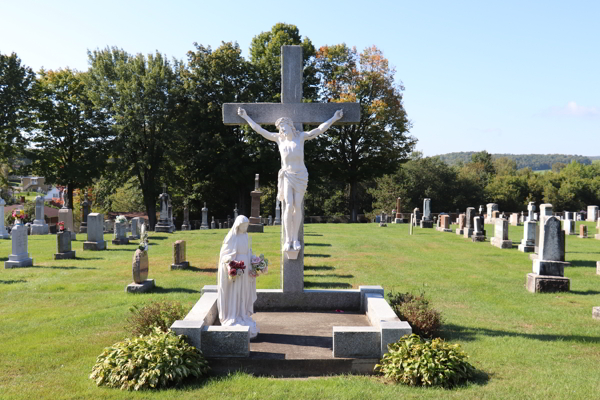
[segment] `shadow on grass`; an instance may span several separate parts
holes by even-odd
[[[337,268],[330,266],[305,266],[304,268],[305,272],[307,270],[334,270]]]
[[[305,277],[327,277],[346,278],[353,278],[354,276],[355,275],[347,274],[349,275],[333,274],[304,274]]]
[[[0,261],[8,261],[8,257],[0,257]]]
[[[571,293],[581,295],[595,295],[600,294],[600,291],[593,290],[579,291],[574,290],[570,290],[569,293]]]
[[[182,270],[188,270],[196,272],[206,272],[213,273],[217,272],[217,268],[201,268],[190,266]]]
[[[303,256],[308,257],[314,257],[323,258],[327,258],[331,257],[331,255],[325,254],[306,254]]]
[[[567,251],[564,253],[571,254],[569,253],[576,254],[574,253],[585,254],[600,254],[600,252],[581,252],[571,251]]]
[[[29,268],[33,268],[52,269],[73,270],[77,269],[88,270],[95,270],[99,268],[93,267],[86,267],[66,266],[43,266],[35,265]]]
[[[98,257],[76,257],[72,259],[79,260],[103,260],[106,258]]]
[[[308,288],[306,289],[313,288],[330,288],[351,289],[352,285],[348,283],[332,282],[309,282],[305,281],[304,284],[304,288]]]
[[[321,236],[321,237],[325,235],[321,234],[307,233],[306,233],[305,232],[304,236]]]
[[[28,282],[25,280],[20,279],[16,280],[0,280],[0,284],[11,284],[20,283],[24,283]]]
[[[571,260],[567,262],[569,262],[571,267],[591,267],[596,268],[596,261],[586,260]]]
[[[474,328],[452,324],[443,324],[440,336],[446,340],[452,340],[473,341],[477,339],[476,336],[481,335],[492,337],[519,337],[544,341],[566,341],[586,343],[600,343],[600,336],[566,335],[536,334],[531,334],[519,332],[515,332],[483,328]]]
[[[153,289],[145,293],[151,294],[154,293],[200,293],[200,291],[198,290],[183,288],[168,288],[157,286],[156,285]]]
[[[305,243],[305,246],[311,246],[326,247],[330,247],[333,245],[326,243]]]
[[[136,248],[137,250],[137,246],[133,247],[135,248],[121,248],[117,249],[113,248],[108,248],[104,250],[108,251],[127,251],[132,252],[130,251],[135,251]]]
[[[168,236],[149,236],[149,241],[152,240],[163,240],[168,239]]]

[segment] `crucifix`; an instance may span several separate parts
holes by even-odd
[[[278,143],[281,157],[281,168],[278,175],[278,199],[282,201],[283,208],[282,229],[282,291],[303,291],[303,199],[308,179],[308,175],[304,162],[304,142],[315,138],[334,124],[350,124],[360,122],[360,105],[356,103],[302,103],[302,46],[281,46],[281,103],[224,103],[223,108],[223,121],[225,125],[238,125],[249,124],[251,128],[267,139]],[[262,128],[260,124],[275,125],[279,132],[270,132]],[[315,129],[308,132],[303,132],[303,124],[320,125]]]

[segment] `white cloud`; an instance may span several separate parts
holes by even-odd
[[[573,101],[569,101],[566,106],[560,107],[553,107],[548,110],[548,114],[553,115],[565,116],[580,117],[600,117],[600,107],[588,107],[579,105]]]

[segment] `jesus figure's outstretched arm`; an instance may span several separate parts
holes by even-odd
[[[240,107],[238,110],[238,115],[245,120],[249,124],[252,129],[267,139],[273,141],[277,141],[277,135],[264,129],[258,124],[249,117],[244,109]]]
[[[343,117],[343,111],[341,110],[337,110],[332,118],[327,121],[323,123],[317,128],[312,130],[306,134],[306,140],[310,140],[315,138],[326,131],[326,130],[330,128],[332,124]]]

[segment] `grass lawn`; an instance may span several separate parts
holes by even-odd
[[[84,235],[80,234],[73,246],[78,259],[53,261],[56,244],[54,235],[29,237],[29,250],[34,260],[35,267],[0,271],[0,399],[117,399],[280,398],[389,399],[393,398],[444,399],[597,399],[600,392],[600,322],[592,319],[592,307],[600,305],[600,276],[596,275],[595,262],[600,259],[600,240],[568,237],[566,259],[573,264],[564,271],[571,280],[571,292],[556,294],[531,294],[524,289],[525,276],[533,268],[528,256],[515,249],[522,236],[523,227],[509,227],[514,249],[502,250],[487,243],[474,243],[454,234],[416,228],[414,235],[409,236],[407,224],[379,228],[378,224],[306,224],[305,288],[356,288],[360,285],[381,285],[387,290],[418,292],[423,289],[445,318],[443,337],[462,346],[480,373],[477,382],[452,390],[411,388],[387,383],[378,377],[342,376],[312,379],[288,379],[256,378],[242,373],[189,383],[178,389],[136,393],[98,387],[87,377],[102,349],[128,336],[124,326],[132,305],[160,299],[177,300],[189,308],[199,299],[202,285],[215,284],[218,252],[227,230],[214,230],[153,234],[150,238],[150,278],[156,279],[157,289],[149,294],[125,294],[125,286],[131,282],[131,263],[135,244],[109,247],[109,251],[83,252]],[[268,275],[259,278],[258,288],[279,288],[279,227],[265,227],[265,234],[251,234],[254,253],[263,253],[271,262]],[[172,244],[177,239],[187,239],[187,255],[192,269],[171,272]],[[4,262],[10,252],[11,241],[4,240],[0,244]],[[590,234],[595,233],[594,223],[587,223]],[[493,225],[485,225],[488,235],[493,234]]]

